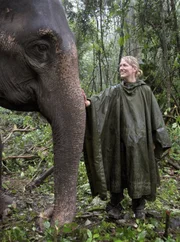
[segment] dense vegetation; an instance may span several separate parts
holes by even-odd
[[[0,108],[0,127],[2,139],[4,144],[3,159],[3,175],[4,181],[3,188],[16,198],[16,205],[10,206],[8,215],[0,225],[0,241],[4,242],[27,241],[57,241],[66,242],[73,241],[88,242],[153,241],[157,242],[166,241],[180,241],[179,229],[180,211],[179,207],[180,175],[179,169],[180,165],[180,41],[180,14],[179,9],[180,1],[176,0],[159,1],[123,0],[64,0],[64,5],[71,28],[74,32],[78,48],[80,76],[82,87],[89,96],[100,91],[109,86],[119,82],[118,67],[120,58],[124,55],[134,55],[138,57],[143,71],[145,81],[150,85],[158,100],[172,140],[172,150],[159,163],[161,178],[161,186],[158,190],[157,202],[147,204],[147,212],[148,218],[144,221],[132,219],[130,199],[126,196],[123,205],[128,212],[126,221],[113,222],[108,219],[104,210],[106,203],[97,197],[93,199],[90,194],[90,190],[82,155],[79,167],[78,186],[77,214],[73,223],[62,228],[51,228],[48,221],[44,223],[45,228],[44,232],[39,231],[36,222],[40,211],[44,210],[47,206],[53,202],[53,175],[49,176],[41,186],[31,190],[27,189],[28,184],[53,165],[51,129],[45,120],[37,113],[25,113],[13,112]]]
[[[73,241],[88,242],[99,241],[103,242],[110,241],[114,242],[125,241],[154,241],[159,242],[165,240],[166,217],[166,213],[170,213],[170,225],[166,240],[171,242],[178,241],[179,222],[180,218],[179,199],[179,191],[180,187],[179,180],[180,141],[180,126],[176,123],[169,125],[169,131],[171,135],[173,146],[170,153],[159,163],[161,176],[161,186],[158,190],[158,194],[156,202],[147,204],[147,213],[148,217],[146,221],[141,221],[133,219],[131,209],[131,202],[128,196],[126,196],[123,205],[127,213],[127,221],[121,220],[116,223],[108,219],[104,210],[106,203],[98,198],[92,198],[84,164],[83,156],[79,166],[78,187],[77,214],[73,223],[60,229],[57,227],[51,228],[49,222],[45,222],[45,229],[44,233],[38,230],[37,221],[40,212],[53,202],[53,175],[49,176],[41,186],[30,190],[27,189],[29,183],[53,165],[52,158],[51,128],[42,117],[35,113],[23,113],[13,112],[1,108],[0,112],[1,116],[1,127],[4,146],[3,159],[3,170],[4,182],[3,187],[12,196],[16,198],[16,206],[10,206],[8,215],[0,225],[0,237],[2,242],[15,241],[62,241],[66,242]]]

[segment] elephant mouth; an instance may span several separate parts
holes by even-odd
[[[5,91],[3,88],[0,88],[0,104],[2,107],[14,110],[21,111],[39,111],[39,109],[37,103],[37,91],[34,90],[38,88],[33,87],[35,82],[38,82],[33,78],[32,78],[25,81],[20,81],[22,82],[17,84],[12,87],[8,87],[7,86]],[[13,92],[12,89],[12,88],[13,88]]]

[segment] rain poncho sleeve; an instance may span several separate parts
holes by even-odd
[[[90,184],[91,190],[93,196],[100,195],[101,199],[105,199],[107,195],[107,190],[105,174],[103,160],[102,156],[101,137],[102,130],[104,127],[104,125],[108,111],[109,106],[112,99],[113,93],[116,87],[110,87],[98,95],[94,96],[90,99],[91,104],[86,110],[87,117],[86,120],[86,130],[84,146],[84,155],[87,172]]]
[[[155,147],[154,154],[155,152],[155,157],[157,160],[161,159],[161,157],[165,151],[171,147],[171,143],[166,129],[162,115],[155,97],[154,96],[152,92],[152,106],[151,110],[152,124],[152,130],[153,140]]]

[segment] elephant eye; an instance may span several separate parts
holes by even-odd
[[[38,51],[40,52],[44,52],[48,50],[48,46],[44,44],[39,44],[35,46]]]
[[[52,46],[51,42],[50,42],[43,40],[36,40],[36,39],[33,41],[31,41],[25,45],[25,51],[26,55],[30,62],[32,62],[33,59],[33,63],[37,63],[38,66],[38,63],[48,63],[53,57],[52,53],[54,53],[54,48],[53,50]]]

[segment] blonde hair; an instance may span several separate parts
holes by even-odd
[[[126,61],[128,64],[137,68],[136,77],[139,77],[143,75],[143,71],[140,69],[139,64],[137,58],[136,58],[132,56],[125,56],[121,58]]]

